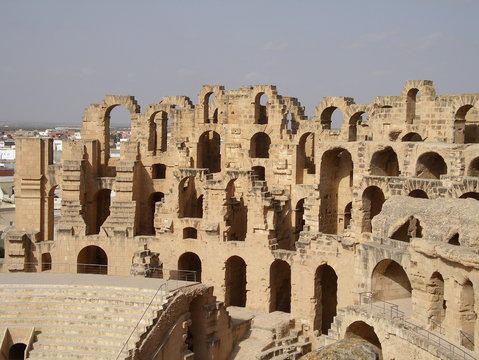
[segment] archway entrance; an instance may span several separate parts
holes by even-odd
[[[190,252],[186,252],[179,257],[178,264],[178,270],[182,270],[195,271],[196,273],[196,280],[192,279],[190,275],[186,278],[181,277],[181,279],[186,280],[201,282],[201,278],[202,266],[200,258],[194,253]]]
[[[276,259],[271,265],[270,270],[270,312],[277,311],[290,312],[291,304],[291,272],[290,265],[285,261]]]
[[[232,256],[226,261],[225,268],[225,286],[226,290],[225,297],[225,306],[234,306],[245,307],[246,303],[246,264],[242,258],[237,256]]]
[[[10,347],[9,352],[8,360],[24,360],[26,347],[26,344],[22,343],[16,343]]]
[[[396,303],[399,299],[402,305],[406,306],[410,306],[410,302],[412,290],[411,284],[405,271],[402,266],[393,260],[389,259],[384,259],[377,264],[372,273],[372,290],[373,298],[377,300],[388,301],[393,301]]]
[[[362,200],[363,217],[362,228],[362,232],[372,232],[372,228],[371,221],[375,216],[379,214],[382,208],[385,198],[383,191],[379,187],[375,186],[370,186],[363,191]]]
[[[363,339],[373,345],[378,354],[378,360],[382,358],[382,349],[381,344],[378,337],[375,332],[373,327],[362,321],[355,321],[347,327],[344,338],[346,339],[357,338]]]
[[[315,308],[314,330],[321,330],[321,334],[327,334],[330,327],[336,314],[337,302],[337,276],[333,268],[328,265],[322,265],[317,268],[315,275]]]
[[[108,259],[106,254],[104,250],[99,247],[94,245],[90,245],[82,249],[79,253],[77,257],[77,273],[105,274],[107,274],[108,268]]]

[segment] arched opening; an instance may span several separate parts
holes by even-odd
[[[14,343],[10,348],[8,354],[8,360],[24,360],[25,356],[26,344],[22,343]]]
[[[225,268],[225,306],[233,306],[246,307],[246,297],[247,293],[246,286],[247,283],[246,278],[246,264],[242,258],[237,256],[232,256],[226,261]]]
[[[382,349],[381,344],[377,335],[375,332],[373,327],[362,321],[355,321],[347,327],[344,337],[346,339],[357,338],[362,339],[366,341],[374,346],[377,353],[377,357],[373,360],[378,360],[382,359]]]
[[[198,159],[197,163],[199,168],[208,168],[210,173],[216,173],[221,171],[221,139],[219,134],[214,131],[207,131],[200,136],[197,147],[197,153]]]
[[[197,229],[196,229],[192,227],[186,227],[184,228],[183,229],[183,239],[197,239]]]
[[[201,281],[202,266],[200,258],[194,253],[190,252],[186,252],[179,257],[178,264],[178,270],[194,271],[196,274],[196,278],[194,281],[198,282],[202,282]],[[189,277],[188,275],[188,280],[192,280],[190,275]]]
[[[388,147],[383,150],[375,152],[372,157],[370,165],[370,174],[380,176],[399,176],[399,165],[397,155],[391,147]]]
[[[150,133],[149,150],[151,150],[158,154],[167,150],[168,139],[169,131],[169,124],[168,113],[164,111],[158,111],[151,117],[150,122]]]
[[[348,134],[348,141],[352,142],[357,140],[357,130],[358,126],[362,123],[366,116],[366,112],[357,112],[349,119]]]
[[[431,300],[428,312],[428,318],[432,320],[432,327],[434,327],[441,324],[444,320],[447,307],[446,302],[444,298],[444,280],[442,276],[439,272],[434,272],[426,285],[426,292]]]
[[[41,255],[41,267],[42,271],[48,271],[52,269],[52,261],[51,254],[49,253],[44,253],[42,254]]]
[[[187,177],[180,181],[179,186],[179,212],[178,217],[181,218],[187,217],[194,218],[202,218],[203,214],[203,197],[198,195],[195,185],[194,177]]]
[[[206,94],[204,101],[204,122],[207,123],[214,123],[214,124],[218,123],[218,108],[217,104],[216,95],[214,92],[209,92],[211,93]]]
[[[314,155],[314,133],[305,133],[300,139],[297,153],[296,168],[296,184],[311,184],[314,180],[314,174],[316,173],[316,169]]]
[[[255,100],[255,123],[258,124],[268,124],[268,97],[265,93],[261,92],[256,95]]]
[[[362,232],[372,232],[372,227],[371,220],[377,215],[381,212],[385,197],[382,190],[376,186],[370,186],[363,191],[362,200],[363,219],[362,226]]]
[[[443,158],[438,154],[434,152],[428,152],[423,154],[417,159],[416,166],[416,177],[420,178],[429,179],[440,179],[440,175],[447,174],[447,166]]]
[[[263,181],[265,181],[265,168],[262,166],[254,166],[253,168],[252,166],[253,175],[256,176],[256,180]]]
[[[320,173],[320,182],[319,186],[321,195],[319,227],[321,232],[329,234],[335,234],[342,233],[344,226],[344,214],[339,214],[339,209],[343,210],[352,199],[353,171],[353,165],[350,153],[346,150],[339,148],[326,151],[322,157]]]
[[[459,235],[459,233],[455,233],[448,241],[448,244],[458,246],[460,246]]]
[[[419,220],[412,216],[410,216],[406,222],[402,225],[391,235],[391,239],[393,239],[405,242],[410,242],[411,238],[422,238],[422,227]]]
[[[288,110],[285,117],[286,127],[287,133],[293,134],[297,133],[296,132],[297,127],[294,120],[294,116],[291,111]]]
[[[423,141],[422,137],[417,133],[414,132],[410,132],[403,136],[401,140],[403,142],[419,142]]]
[[[337,312],[337,276],[334,270],[331,266],[325,264],[320,266],[316,269],[315,276],[314,290],[315,294],[315,307],[314,330],[320,330],[322,334],[327,334]]]
[[[351,202],[347,204],[344,211],[344,229],[347,229],[350,225],[352,217],[352,202]]]
[[[406,123],[409,124],[413,124],[415,119],[416,119],[416,109],[417,97],[419,93],[419,90],[415,88],[408,90],[407,96],[406,103],[407,101],[406,112]]]
[[[156,208],[157,203],[162,202],[164,198],[164,193],[160,192],[155,192],[148,197],[146,211],[142,212],[136,215],[139,217],[139,225],[137,235],[155,235],[155,228],[154,224]]]
[[[45,241],[46,240],[54,240],[54,236],[55,236],[54,232],[55,214],[55,198],[58,197],[57,191],[58,187],[59,186],[54,186],[49,190],[47,200],[47,207],[46,211],[47,215],[45,218],[45,222],[46,222],[45,226],[47,230],[46,237]]]
[[[475,298],[473,285],[471,281],[467,280],[462,286],[460,295],[459,308],[460,330],[461,345],[469,349],[470,350],[474,350],[475,322],[476,324],[477,315],[474,309],[475,303]]]
[[[111,189],[101,189],[96,194],[94,203],[96,203],[96,213],[94,210],[90,215],[91,223],[90,221],[91,226],[92,224],[90,234],[99,234],[101,227],[106,220],[110,216],[111,196]]]
[[[244,202],[243,193],[242,189],[236,184],[235,180],[231,180],[227,185],[226,194],[226,205],[227,209],[225,217],[225,222],[227,227],[226,232],[226,241],[245,241],[247,233],[248,219],[248,209]]]
[[[372,273],[372,290],[373,298],[378,300],[387,301],[405,299],[410,299],[411,297],[412,288],[407,275],[402,266],[396,262],[390,259],[384,259],[376,265]]]
[[[299,238],[300,234],[303,229],[305,224],[304,213],[304,198],[297,202],[296,206],[294,210],[295,215],[294,232],[294,236],[296,242]]]
[[[421,198],[428,199],[428,197],[427,193],[423,190],[419,189],[414,189],[416,190],[412,190],[408,195],[410,197],[417,198]]]
[[[89,245],[91,246],[84,247],[79,253],[77,257],[77,273],[103,274],[107,274],[108,266],[108,260],[107,255],[103,249],[99,247],[94,245]]]
[[[323,129],[338,129],[340,128],[343,121],[343,113],[338,108],[334,106],[330,106],[323,110],[323,111],[320,116],[320,122]]]
[[[130,136],[131,119],[131,115],[128,109],[120,105],[110,106],[105,113],[105,136],[108,136],[108,142],[105,150],[106,159],[117,158],[120,156],[120,146],[122,142],[129,140]]]
[[[265,133],[261,132],[256,134],[251,138],[250,143],[250,158],[269,158],[269,153],[271,142],[271,138]]]
[[[290,265],[285,261],[276,259],[270,266],[270,312],[277,311],[281,311],[289,313],[291,308],[291,272]]]
[[[477,157],[472,160],[469,166],[468,172],[468,176],[477,177],[479,177],[479,157]]]
[[[457,111],[455,115],[454,128],[454,143],[475,143],[479,142],[479,114],[477,109],[473,105],[469,104],[460,107]]]
[[[458,198],[462,199],[466,199],[468,198],[472,199],[479,200],[479,193],[477,192],[468,192],[463,194]]]
[[[159,163],[157,164],[153,164],[152,167],[152,179],[165,179],[166,177],[166,165],[164,164]]]

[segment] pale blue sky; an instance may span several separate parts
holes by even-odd
[[[407,79],[432,79],[439,94],[479,92],[479,0],[349,0],[345,1],[259,0],[124,1],[120,0],[0,0],[0,123],[35,123],[80,124],[83,109],[92,103],[100,103],[105,94],[135,95],[143,110],[148,104],[158,102],[164,95],[187,95],[196,103],[201,84],[221,84],[231,89],[250,84],[276,84],[280,94],[298,97],[310,117],[323,96],[351,96],[359,103],[369,103],[378,95],[398,95]]]

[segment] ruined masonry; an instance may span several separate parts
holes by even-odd
[[[196,270],[196,280],[215,289],[216,303],[210,289],[203,302],[228,317],[222,305],[266,313],[277,311],[289,313],[294,322],[289,333],[290,341],[277,341],[271,351],[257,353],[258,358],[297,358],[301,355],[285,355],[300,337],[314,349],[325,347],[330,354],[331,344],[340,339],[340,348],[350,355],[358,342],[364,354],[376,353],[378,359],[479,358],[474,344],[479,340],[479,242],[479,94],[437,95],[431,80],[408,81],[398,96],[379,96],[370,104],[356,104],[351,97],[324,97],[316,108],[314,116],[308,120],[298,99],[280,95],[274,85],[254,85],[226,91],[223,86],[204,85],[195,104],[186,96],[169,96],[141,111],[133,96],[106,95],[102,103],[89,106],[84,112],[81,139],[64,142],[62,163],[54,165],[51,140],[42,138],[17,138],[16,207],[16,229],[7,236],[5,270],[11,273],[33,267],[36,272],[59,270],[61,264],[103,264],[108,275],[126,275],[148,260],[169,269]],[[228,325],[215,326],[216,336],[212,341],[208,327],[195,329],[208,344],[195,359],[227,359],[234,345]],[[131,115],[131,139],[121,145],[120,158],[110,157],[109,138],[112,108],[123,105]],[[54,232],[53,195],[57,185],[62,189],[61,218]],[[344,117],[339,129],[332,129],[332,116],[339,111]],[[449,350],[431,341],[433,335],[451,343]],[[190,320],[183,322],[184,329],[194,326]],[[192,351],[178,358],[193,359]],[[188,340],[185,329],[181,343]]]

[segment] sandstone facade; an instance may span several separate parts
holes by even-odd
[[[185,96],[169,96],[141,111],[133,97],[108,95],[101,104],[92,105],[85,110],[80,140],[72,140],[64,144],[62,164],[53,164],[50,139],[17,138],[16,231],[9,235],[6,253],[7,271],[22,271],[26,263],[33,263],[37,271],[54,269],[62,263],[105,263],[108,274],[127,274],[135,253],[143,249],[159,254],[159,260],[165,268],[197,271],[197,280],[214,286],[216,296],[226,304],[267,312],[279,310],[290,313],[319,347],[332,329],[338,330],[338,338],[343,338],[354,321],[350,311],[342,315],[351,322],[339,324],[341,309],[361,304],[364,293],[371,293],[375,299],[399,304],[406,317],[462,348],[473,350],[479,339],[476,295],[479,285],[478,229],[479,199],[479,94],[437,95],[430,80],[407,81],[399,96],[379,96],[370,104],[356,104],[351,97],[326,97],[320,103],[309,120],[297,98],[279,95],[274,86],[256,85],[228,91],[221,86],[203,85],[195,105]],[[399,335],[384,314],[357,315],[360,323],[353,326],[361,332],[373,327],[385,358],[434,358],[429,351]],[[109,157],[110,111],[117,106],[124,106],[131,114],[131,139],[122,145],[120,158]],[[62,214],[55,241],[53,231],[53,192],[58,185],[62,190]],[[344,115],[340,129],[331,129],[334,111]]]

